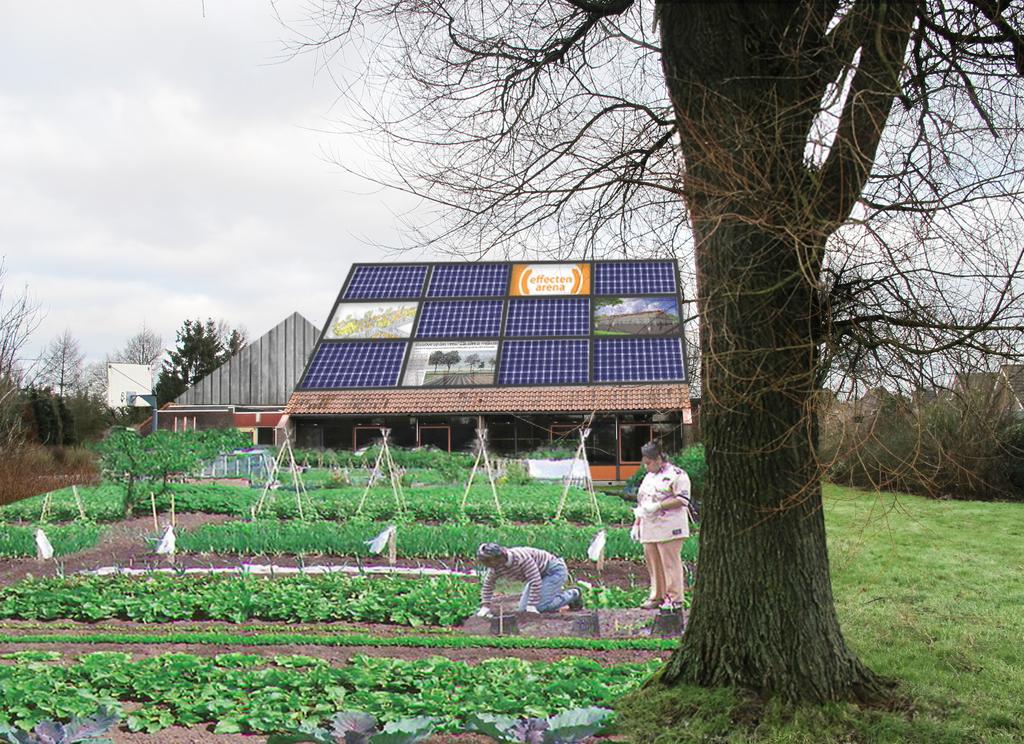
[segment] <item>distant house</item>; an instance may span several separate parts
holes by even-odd
[[[1007,404],[1011,412],[1020,415],[1024,415],[1024,364],[1003,364],[999,374],[1005,385],[1008,399]]]
[[[221,366],[198,381],[160,411],[158,425],[160,429],[179,431],[234,427],[252,434],[254,444],[275,444],[275,430],[280,422],[286,405],[300,378],[321,331],[298,313],[293,313],[268,332],[244,347]]]
[[[1014,377],[1013,371],[1007,372],[1007,367],[1017,366],[1020,370],[1020,365],[1005,365],[997,372],[981,371],[957,374],[954,379],[952,389],[953,395],[971,392],[975,396],[983,396],[987,410],[993,411],[1020,412],[1021,408],[1019,387],[1015,394],[1012,384]]]

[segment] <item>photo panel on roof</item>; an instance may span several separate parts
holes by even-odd
[[[403,380],[403,386],[434,387],[456,387],[478,385],[490,385],[494,384],[498,345],[497,341],[480,342],[457,342],[413,343]]]
[[[649,336],[678,335],[681,330],[678,300],[674,297],[603,297],[594,299],[594,322],[593,331],[595,336]]]
[[[374,302],[344,303],[339,304],[327,331],[326,338],[335,339],[389,339],[408,338],[411,334],[418,306],[418,302]]]

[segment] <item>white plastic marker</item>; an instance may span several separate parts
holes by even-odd
[[[37,529],[35,533],[35,540],[37,548],[37,559],[42,560],[53,558],[54,552],[52,546],[46,535],[42,529]]]
[[[600,530],[594,538],[588,549],[588,555],[589,559],[596,562],[598,571],[603,570],[604,564],[604,555],[607,535],[605,530]]]
[[[169,555],[174,555],[176,550],[176,540],[173,525],[168,525],[155,550],[156,554]]]
[[[396,531],[396,527],[391,525],[378,534],[374,539],[365,541],[369,547],[369,551],[373,554],[380,554],[388,544],[389,540]]]

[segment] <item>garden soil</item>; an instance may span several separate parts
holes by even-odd
[[[49,577],[62,574],[66,575],[107,567],[136,568],[234,568],[246,563],[292,567],[320,565],[331,566],[387,566],[384,558],[364,560],[337,556],[313,555],[246,556],[211,554],[178,554],[172,560],[154,554],[147,540],[163,530],[167,524],[166,515],[160,515],[160,530],[154,530],[152,516],[134,518],[106,526],[100,542],[93,548],[51,560],[41,561],[31,558],[9,559],[0,564],[0,587],[31,577]],[[574,579],[592,582],[600,582],[625,589],[646,584],[648,576],[642,563],[618,560],[606,562],[603,570],[599,574],[594,563],[582,561],[568,561]],[[395,565],[402,568],[437,568],[469,573],[474,572],[475,564],[461,560],[398,559]],[[193,529],[204,524],[234,521],[234,516],[196,513],[177,514],[176,527],[178,531]]]
[[[360,654],[413,660],[436,656],[472,663],[504,655],[537,661],[556,661],[567,656],[583,656],[608,664],[645,661],[667,653],[632,650],[605,651],[540,649],[358,647],[333,647],[314,645],[247,646],[202,644],[91,644],[70,642],[58,644],[39,644],[37,648],[61,652],[67,659],[98,651],[122,651],[138,659],[168,653],[188,653],[207,656],[240,652],[274,656],[291,654],[314,656],[337,666]],[[246,562],[284,566],[335,565],[360,565],[358,561],[331,556],[280,556],[251,558],[216,555],[177,555],[173,562],[155,554],[145,539],[156,534],[151,517],[138,517],[107,526],[97,547],[51,561],[12,559],[0,564],[0,587],[28,578],[72,574],[109,566],[132,568],[238,567]],[[370,623],[328,623],[309,625],[260,621],[247,621],[242,628],[227,622],[184,622],[154,625],[109,619],[95,623],[19,621],[0,621],[0,633],[11,635],[59,633],[70,636],[101,632],[136,633],[219,631],[244,635],[265,632],[365,633],[383,637],[414,633],[416,629]],[[206,727],[172,727],[149,735],[118,730],[108,735],[115,744],[255,744],[266,741],[263,735],[215,734]],[[600,576],[591,562],[569,562],[574,578],[628,588],[647,582],[643,565],[625,561],[608,561]],[[640,610],[600,610],[601,637],[649,637],[652,612]],[[536,618],[521,616],[520,635],[536,637],[572,636],[577,613],[563,613]],[[177,529],[188,530],[204,524],[231,521],[232,516],[184,513],[177,515]],[[399,560],[396,565],[409,568],[427,567],[471,571],[474,565],[460,561]],[[490,739],[472,734],[439,735],[428,738],[428,744],[483,744]],[[473,618],[453,633],[490,634],[489,621]],[[504,612],[514,612],[518,596],[499,597]],[[0,654],[27,649],[25,644],[0,644]],[[361,565],[386,565],[379,558]],[[160,531],[166,525],[166,515],[161,515]]]

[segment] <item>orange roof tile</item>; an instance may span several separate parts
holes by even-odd
[[[413,388],[333,391],[295,391],[285,408],[288,415],[345,414],[450,414],[522,412],[663,411],[689,409],[689,393],[687,384],[671,383],[667,384],[610,385],[543,387],[447,388]]]

